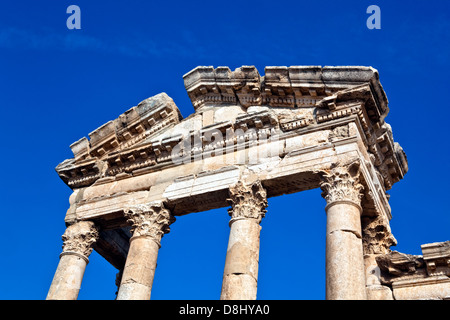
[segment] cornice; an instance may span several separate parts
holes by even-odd
[[[108,156],[112,152],[125,149],[137,144],[151,137],[172,125],[179,123],[181,116],[179,111],[172,99],[164,93],[160,93],[139,103],[137,106],[131,108],[122,114],[116,119],[108,122],[90,133],[88,140],[85,136],[70,146],[73,152],[76,163],[80,163],[84,160],[94,159],[102,159]]]
[[[297,108],[315,106],[319,101],[340,91],[364,84],[368,85],[373,96],[373,105],[369,106],[373,109],[371,115],[375,122],[386,115],[388,111],[387,105],[388,101],[379,81],[378,71],[370,67],[348,66],[339,67],[301,66],[279,67],[265,67],[265,76],[261,76],[255,66],[243,66],[232,71],[227,67],[200,66],[192,70],[183,76],[186,89],[195,109],[207,104],[239,104],[245,108],[254,105],[267,105],[271,107]]]

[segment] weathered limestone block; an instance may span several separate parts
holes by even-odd
[[[109,196],[102,197],[89,199],[78,204],[76,212],[78,218],[89,219],[93,219],[108,215],[109,214],[118,211],[125,206],[130,206],[137,203],[145,203],[148,196],[148,191],[139,191],[135,192],[125,193],[120,193]]]
[[[307,147],[316,146],[328,142],[328,138],[330,134],[330,130],[324,130],[305,134],[300,136],[296,136],[288,139],[286,139],[286,152],[292,151]]]
[[[237,166],[227,166],[217,170],[202,171],[194,175],[182,176],[169,185],[165,190],[163,197],[169,200],[175,200],[179,198],[188,197],[202,193],[207,193],[222,189],[228,188],[229,185],[237,182],[241,172]]]
[[[433,277],[411,279],[395,281],[392,285],[394,298],[397,300],[450,300],[450,278],[445,276],[431,276]]]

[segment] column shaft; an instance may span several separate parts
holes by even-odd
[[[125,209],[125,214],[132,226],[132,231],[133,235],[130,241],[130,246],[119,289],[117,296],[117,300],[149,300],[151,296],[151,291],[157,263],[158,253],[162,236],[170,231],[169,225],[176,220],[165,207],[162,202],[153,202],[149,204],[136,206]]]
[[[85,221],[81,221],[68,227],[62,237],[64,242],[63,247],[63,251],[60,256],[60,260],[51,285],[46,300],[76,300],[79,292],[86,267],[89,261],[88,258],[92,250],[92,244],[98,239],[99,233],[93,222]]]
[[[222,300],[252,300],[256,299],[257,283],[258,272],[259,254],[260,232],[261,228],[256,219],[242,219],[233,222],[230,227],[230,233],[224,272],[221,297]]]
[[[365,275],[361,234],[360,213],[360,209],[354,205],[346,203],[340,203],[327,207],[327,213],[326,254],[326,300],[366,300],[365,279]]]
[[[244,185],[241,181],[235,185],[230,187],[230,199],[228,199],[232,206],[229,212],[232,218],[230,221],[230,233],[225,264],[221,295],[221,300],[252,300],[256,299],[257,289],[258,269],[259,259],[261,220],[264,216],[267,205],[266,192],[259,181],[249,185]]]
[[[377,263],[376,259],[378,256],[386,254],[390,252],[390,247],[397,244],[397,241],[391,231],[388,218],[381,213],[378,213],[378,215],[370,217],[364,217],[362,220],[362,225],[363,247],[365,268],[367,300],[393,300],[393,297],[391,289],[381,283],[381,270]]]
[[[61,256],[60,260],[47,296],[47,300],[76,300],[78,296],[87,263],[86,259],[74,254],[66,254]]]
[[[157,261],[159,246],[155,241],[148,237],[140,237],[138,238],[132,239],[127,257],[117,298],[117,300],[150,300],[151,292]]]

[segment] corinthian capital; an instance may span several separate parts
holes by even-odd
[[[333,168],[329,171],[321,171],[321,180],[320,187],[322,191],[322,196],[327,201],[327,205],[337,202],[342,201],[350,202],[355,204],[359,207],[361,202],[363,186],[359,182],[359,162],[355,162],[344,166],[340,166]]]
[[[229,193],[230,198],[227,200],[232,207],[228,212],[232,218],[232,220],[242,218],[249,218],[256,219],[259,223],[264,216],[266,211],[265,209],[268,205],[267,198],[267,193],[260,181],[254,183],[249,185],[244,184],[241,180],[234,185],[230,186]]]
[[[94,222],[88,221],[81,221],[67,227],[66,232],[62,235],[63,245],[63,254],[71,253],[75,253],[81,255],[87,259],[92,251],[92,244],[96,242],[99,236],[99,231]]]
[[[364,254],[386,254],[390,252],[390,247],[397,245],[397,241],[393,235],[390,228],[388,220],[383,215],[379,215],[375,217],[365,217],[362,219],[363,237],[363,244]]]
[[[170,226],[175,220],[169,210],[165,208],[163,202],[157,201],[146,204],[142,204],[129,207],[124,210],[127,219],[131,226],[131,230],[133,237],[146,236],[151,238],[159,244],[163,235],[170,232]]]

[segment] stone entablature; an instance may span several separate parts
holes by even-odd
[[[397,244],[388,223],[392,216],[387,191],[406,174],[408,167],[406,156],[399,144],[394,141],[391,127],[385,121],[389,108],[377,71],[369,67],[319,67],[315,66],[267,67],[262,77],[254,66],[244,66],[233,71],[226,67],[199,67],[184,75],[185,87],[196,112],[183,119],[173,100],[164,93],[149,98],[94,131],[71,145],[74,157],[59,164],[56,169],[60,177],[73,191],[65,220],[69,226],[83,222],[94,223],[99,232],[98,239],[89,245],[118,269],[118,299],[149,299],[160,241],[177,216],[231,205],[230,236],[221,299],[256,299],[260,227],[259,223],[266,213],[267,198],[320,187],[327,202],[327,299],[368,299],[393,297],[389,285],[381,282],[376,257],[390,253],[390,246]],[[62,290],[51,295],[55,299],[65,294]]]
[[[425,244],[421,246],[423,255],[415,255],[405,254],[394,251],[381,255],[376,258],[378,265],[381,270],[381,282],[391,287],[393,291],[394,298],[401,300],[409,299],[414,300],[443,300],[441,299],[450,300],[450,241]]]
[[[116,119],[105,124],[89,134],[89,141],[85,136],[70,146],[74,155],[73,159],[66,160],[57,167],[58,175],[72,188],[76,188],[90,185],[104,176],[113,176],[119,173],[115,167],[121,167],[125,162],[136,163],[133,152],[126,153],[130,147],[140,143],[144,143],[162,131],[180,122],[181,114],[173,101],[164,92],[153,97],[146,99],[122,114]],[[139,152],[138,160],[144,160],[144,165],[148,165],[153,162],[143,147]],[[153,147],[152,152],[156,153],[157,148]]]
[[[317,95],[313,102],[306,106],[295,104],[290,106],[293,110],[288,112],[269,108],[281,108],[278,104],[273,105],[273,99],[257,99],[258,103],[247,104],[238,99],[234,101],[234,105],[245,107],[266,106],[270,109],[249,116],[245,113],[224,121],[191,126],[182,133],[191,135],[191,141],[195,134],[202,134],[213,129],[218,129],[225,135],[227,130],[234,132],[239,128],[245,133],[249,129],[265,130],[266,134],[282,133],[357,114],[362,127],[364,140],[375,166],[380,169],[387,190],[407,172],[406,158],[400,146],[393,141],[391,129],[383,120],[388,111],[386,97],[378,80],[378,73],[373,68],[359,67],[266,67],[266,77],[261,78],[254,67],[242,67],[233,72],[227,71],[230,87],[245,91],[239,81],[249,82],[254,86],[258,83],[258,92],[268,92],[267,85],[278,88],[271,96],[285,96],[283,86],[308,88],[307,92],[322,92],[318,89],[323,88],[323,94]],[[67,160],[58,166],[57,170],[62,179],[72,188],[87,186],[102,178],[119,175],[119,179],[131,173],[139,174],[139,170],[172,160],[171,151],[181,140],[188,138],[180,134],[163,135],[163,139],[151,139],[178,124],[181,119],[179,110],[170,98],[163,93],[143,101],[114,120],[107,123],[89,134],[90,140],[83,138],[71,145],[74,155],[74,159]],[[218,86],[211,74],[221,73],[225,68],[199,67],[184,76],[186,87],[195,107],[204,87],[211,85],[212,81]],[[195,159],[195,152],[205,152],[211,141],[202,141],[201,150],[192,150],[191,158]],[[283,78],[283,74],[290,74],[295,80]],[[232,108],[233,104],[228,101],[222,106]],[[213,99],[214,109],[222,105]],[[240,74],[239,80],[231,81],[235,74]],[[225,83],[222,77],[220,84]],[[242,137],[248,141],[249,137]]]
[[[215,105],[222,104],[239,104],[246,107],[257,105],[267,105],[271,107],[286,107],[290,108],[307,107],[313,107],[325,97],[330,96],[339,91],[365,84],[372,86],[373,93],[379,103],[370,105],[369,115],[380,118],[387,110],[387,99],[378,79],[378,73],[375,69],[368,67],[355,67],[351,66],[339,67],[302,66],[281,67],[275,66],[265,68],[265,76],[261,76],[255,66],[244,66],[233,71],[226,67],[220,67],[202,66],[194,69],[183,76],[188,94],[191,99],[195,110],[209,104]],[[334,97],[329,101],[337,99]]]

